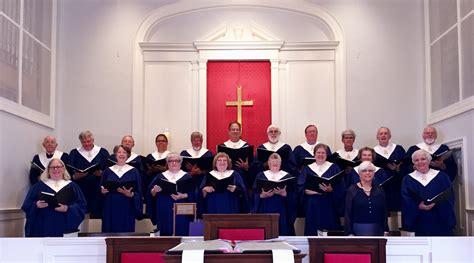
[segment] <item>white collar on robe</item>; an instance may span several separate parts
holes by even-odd
[[[354,148],[353,149],[352,151],[348,152],[343,148],[337,151],[338,155],[339,154],[341,158],[352,161],[353,159],[357,157],[358,153],[358,150]]]
[[[331,167],[332,163],[327,161],[321,165],[319,165],[315,162],[309,165],[307,166],[320,177]]]
[[[231,140],[226,140],[228,141],[224,142],[224,145],[229,148],[236,149],[242,148],[246,143],[246,142],[240,139],[240,140],[236,142],[232,142]]]
[[[357,166],[353,168],[356,172],[358,175],[359,173],[359,169],[360,165]],[[374,165],[375,169],[374,173],[378,171],[378,170],[381,168]]]
[[[424,142],[422,142],[416,145],[417,147],[426,151],[431,154],[432,154],[438,150],[441,145],[442,144],[435,144],[429,145]]]
[[[301,144],[300,145],[300,146],[313,156],[314,156],[314,149],[316,145],[320,143],[318,140],[316,143],[311,145],[307,142],[305,142]]]
[[[186,150],[186,151],[190,156],[194,158],[198,158],[204,155],[208,150],[207,148],[201,147],[202,148],[198,151],[197,151],[192,148]]]
[[[162,173],[165,178],[169,181],[175,183],[180,179],[187,173],[182,170],[180,170],[176,173],[173,173],[168,170]]]
[[[56,181],[49,178],[43,182],[57,193],[58,192],[63,188],[68,185],[68,184],[72,182],[69,180],[65,180],[63,179]]]
[[[374,148],[373,148],[376,153],[388,159],[391,155],[395,149],[396,148],[396,144],[392,143],[388,143],[386,147],[379,145],[374,146]]]
[[[131,166],[127,164],[123,165],[124,166],[120,166],[116,164],[110,167],[110,169],[120,178],[127,172],[134,168]]]
[[[272,181],[277,182],[281,180],[281,178],[282,178],[287,175],[287,173],[281,170],[275,173],[270,170],[267,170],[263,172],[266,178],[270,181]]]
[[[97,156],[101,149],[101,147],[96,145],[94,145],[94,146],[90,151],[86,151],[83,147],[78,147],[77,150],[88,162],[90,162]]]
[[[424,186],[428,185],[430,181],[434,179],[439,172],[440,171],[436,170],[430,168],[430,170],[425,174],[423,174],[417,171],[415,171],[409,174],[409,175],[417,181]],[[426,178],[423,178],[424,177]]]
[[[139,154],[137,154],[133,152],[132,152],[130,156],[126,161],[128,163],[134,160],[138,155]]]
[[[51,158],[47,158],[46,151],[43,152],[38,154],[39,160],[44,167],[48,167],[46,166],[48,165],[50,160],[53,158],[57,159],[61,159],[63,152],[55,150],[52,157]]]
[[[161,153],[160,153],[157,151],[156,151],[151,154],[155,160],[160,160],[166,158],[167,156],[170,152],[171,151],[166,150],[165,152]]]
[[[277,151],[283,146],[284,146],[284,143],[283,143],[279,141],[275,143],[267,142],[262,145],[268,150],[276,152]]]
[[[227,170],[223,172],[215,171],[217,170],[211,170],[213,171],[209,172],[212,176],[220,180],[231,176],[232,175],[234,171],[232,170]]]

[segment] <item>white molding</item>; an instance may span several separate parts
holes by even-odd
[[[474,96],[471,97],[466,99],[448,106],[438,111],[434,112],[428,111],[427,114],[427,124],[433,124],[447,119],[463,113],[474,109]],[[430,97],[426,99],[430,101],[431,101],[431,97]]]
[[[281,48],[284,42],[282,41],[211,41],[195,41],[194,44],[197,50],[276,50]]]
[[[336,50],[340,44],[340,41],[320,41],[316,42],[285,42],[282,48],[281,47],[281,51],[289,51],[298,50],[296,51],[305,50]]]

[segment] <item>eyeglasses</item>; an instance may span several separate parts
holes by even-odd
[[[374,172],[374,170],[370,169],[362,169],[364,170],[359,171],[364,173],[369,172]]]
[[[168,160],[168,163],[178,163],[181,161],[179,160]]]
[[[49,169],[51,170],[60,169],[64,167],[62,166],[50,166]]]

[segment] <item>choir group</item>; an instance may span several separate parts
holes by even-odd
[[[134,140],[132,136],[124,136],[120,145],[116,145],[111,156],[106,149],[95,144],[93,135],[89,130],[79,134],[81,146],[66,153],[57,150],[57,142],[53,136],[47,136],[43,142],[44,152],[35,155],[31,163],[30,176],[31,187],[22,206],[26,214],[25,237],[57,236],[76,231],[87,213],[92,218],[102,218],[102,232],[134,232],[136,220],[151,220],[162,236],[173,235],[174,223],[177,236],[189,235],[189,224],[194,218],[187,216],[178,216],[173,221],[173,204],[181,202],[197,203],[198,214],[253,213],[279,213],[279,235],[295,235],[294,223],[297,217],[305,217],[304,235],[317,235],[319,231],[344,231],[346,235],[386,235],[389,231],[387,220],[391,212],[401,211],[402,221],[401,229],[414,233],[418,236],[441,236],[452,235],[455,226],[454,199],[452,184],[457,172],[452,152],[446,145],[436,143],[437,132],[434,127],[427,126],[422,133],[423,141],[405,151],[402,146],[392,143],[390,128],[380,127],[377,132],[378,146],[354,149],[355,133],[349,129],[342,132],[341,138],[344,148],[334,152],[326,145],[318,141],[317,125],[308,125],[305,130],[306,141],[294,148],[280,141],[281,130],[275,124],[267,127],[268,141],[255,148],[241,139],[241,124],[232,121],[228,127],[228,140],[217,147],[217,155],[203,147],[203,135],[199,132],[191,133],[191,147],[179,154],[167,151],[168,139],[165,134],[158,134],[155,139],[156,150],[145,157],[133,152]]]

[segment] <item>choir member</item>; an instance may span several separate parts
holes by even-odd
[[[79,139],[82,146],[70,151],[69,158],[69,167],[72,174],[72,178],[80,187],[87,201],[87,212],[90,213],[90,218],[100,218],[102,211],[102,196],[100,192],[100,183],[102,172],[106,166],[106,162],[109,157],[109,153],[106,149],[94,144],[94,135],[89,131],[84,131],[79,134]],[[78,171],[92,167],[95,167],[84,172]]]
[[[354,144],[356,136],[354,131],[351,129],[345,129],[341,134],[341,140],[343,144],[343,148],[340,149],[335,152],[342,158],[351,161],[356,161],[357,159],[358,154],[358,150],[354,148]],[[342,169],[344,168],[339,167]]]
[[[407,231],[414,232],[416,236],[452,236],[456,222],[456,218],[454,210],[454,197],[451,180],[445,172],[430,168],[431,154],[421,149],[416,151],[412,155],[412,159],[415,171],[404,177],[402,184],[402,229]],[[436,203],[427,204],[423,202],[434,197],[440,193],[444,193],[445,198]]]
[[[114,147],[113,151],[117,161],[115,165],[111,166],[105,170],[102,176],[101,187],[101,192],[104,196],[104,207],[102,217],[102,232],[106,233],[117,232],[135,232],[135,219],[140,219],[142,216],[143,204],[142,206],[141,177],[139,171],[134,167],[126,163],[131,154],[131,149],[123,145],[119,145]]]
[[[358,159],[363,162],[364,161],[368,161],[372,163],[374,162],[375,158],[375,150],[369,147],[364,147],[359,150]],[[360,181],[359,166],[355,166],[349,173],[347,177],[348,182],[346,186],[348,187],[359,182]],[[374,180],[374,184],[380,185],[385,182],[388,178],[384,170],[379,167],[375,166],[375,172],[373,182]]]
[[[347,191],[345,199],[345,208],[344,225],[346,235],[365,236],[382,236],[388,232],[387,207],[385,194],[383,188],[373,182],[375,174],[375,166],[369,161],[363,161],[358,168],[360,178],[359,182],[350,186]]]
[[[239,173],[231,169],[232,165],[230,158],[226,153],[220,152],[215,155],[213,162],[213,170],[208,173],[203,179],[199,188],[202,198],[202,214],[222,214],[243,213],[248,212],[248,201],[246,193],[246,187],[242,178]],[[219,187],[219,183],[217,180],[225,182],[230,179],[230,183]]]
[[[61,159],[64,163],[68,163],[68,154],[61,151],[57,150],[58,145],[55,136],[46,136],[43,140],[42,147],[43,145],[44,151],[39,153],[33,157],[29,174],[29,178],[31,186],[38,182],[40,176],[49,162],[53,158],[57,158]]]
[[[406,161],[405,157],[406,153],[404,148],[400,145],[390,142],[391,136],[391,132],[389,128],[385,127],[380,127],[377,131],[376,137],[378,141],[378,145],[373,148],[376,153],[375,163],[383,162],[387,163],[383,168],[386,174],[387,178],[392,178],[390,181],[383,185],[387,199],[387,206],[389,211],[400,211],[401,207],[401,183],[403,178],[404,172],[401,168],[403,167],[403,162]],[[388,163],[384,160],[390,161]]]
[[[310,124],[305,128],[305,132],[306,142],[302,143],[294,148],[293,154],[295,159],[296,167],[299,171],[301,171],[305,163],[304,162],[305,158],[313,158],[314,156],[313,151],[314,153],[314,147],[321,142],[318,141],[318,129],[315,124]],[[328,147],[328,152],[330,156],[331,152],[329,148]]]
[[[71,177],[65,168],[64,162],[58,158],[52,158],[46,166],[45,170],[42,174],[39,182],[34,185],[29,191],[25,199],[21,208],[26,214],[25,237],[62,237],[64,234],[78,231],[78,227],[83,220],[86,210],[86,201],[78,185],[71,181]],[[46,202],[46,199],[42,199],[41,194],[48,193],[48,195],[55,195],[58,200],[57,205]]]
[[[407,150],[407,159],[410,160],[410,156],[418,149],[422,149],[426,151],[432,155],[432,160],[429,167],[445,172],[450,178],[452,182],[457,175],[457,166],[451,151],[447,145],[443,144],[436,144],[437,135],[437,131],[433,126],[428,126],[424,128],[422,135],[423,142],[412,146]],[[414,170],[413,165],[408,165],[408,169],[410,172]]]
[[[324,144],[317,144],[314,149],[315,162],[309,165],[304,167],[298,179],[298,191],[301,199],[300,203],[303,207],[305,212],[305,226],[304,235],[317,235],[317,230],[327,230],[332,231],[337,230],[341,230],[340,218],[343,214],[343,202],[345,190],[343,178],[333,184],[326,184],[322,183],[315,187],[320,189],[317,191],[307,189],[306,181],[310,176],[330,178],[340,172],[338,166],[326,160],[330,149]]]
[[[181,151],[180,155],[184,157],[197,158],[213,158],[213,153],[202,145],[203,143],[203,134],[197,131],[191,132],[191,148]],[[192,176],[195,181],[196,186],[199,186],[205,174],[210,171],[206,170],[201,170],[197,163],[193,165],[185,162],[183,170],[187,172]]]
[[[162,161],[164,162],[170,152],[167,148],[168,148],[168,137],[164,134],[158,134],[155,138],[155,143],[157,150],[147,155],[145,163],[146,163],[146,176],[145,183],[147,188],[151,182],[156,174],[162,172],[166,171],[167,167],[164,165],[159,164],[150,162],[151,161]]]
[[[148,188],[150,195],[147,202],[147,208],[148,214],[152,222],[160,231],[160,236],[171,236],[173,233],[173,209],[174,203],[182,203],[195,202],[195,191],[190,188],[190,190],[186,192],[167,193],[158,185],[160,180],[162,180],[176,184],[182,183],[186,180],[192,181],[192,177],[187,173],[181,170],[182,158],[179,154],[170,152],[167,156],[166,159],[168,170],[157,174],[152,181]],[[177,236],[187,236],[189,233],[189,224],[193,218],[180,215],[182,216],[176,216],[176,226],[175,228]]]
[[[254,202],[252,211],[258,213],[279,213],[279,234],[282,236],[295,235],[294,224],[296,218],[297,198],[294,185],[296,183],[290,181],[281,188],[279,187],[268,189],[263,188],[257,189],[260,180],[263,182],[267,181],[278,182],[289,179],[294,178],[291,174],[281,169],[282,160],[278,153],[272,153],[268,160],[268,165],[269,169],[258,174],[253,186],[254,190]]]
[[[280,157],[282,160],[281,164],[282,170],[294,175],[294,176],[298,176],[299,172],[295,168],[295,162],[291,146],[287,144],[280,141],[281,131],[279,127],[273,124],[271,124],[267,129],[268,142],[265,143],[258,146],[256,160],[256,168],[257,174],[265,170],[268,170],[268,164],[260,161],[259,153],[258,149],[262,149],[267,151],[279,153]]]

